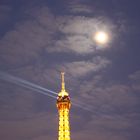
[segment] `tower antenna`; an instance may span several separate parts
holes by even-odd
[[[65,91],[65,83],[64,74],[66,73],[62,72],[61,73],[61,91]]]

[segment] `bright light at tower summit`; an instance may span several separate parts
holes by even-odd
[[[109,40],[108,34],[106,32],[102,31],[99,31],[95,33],[94,38],[95,41],[100,44],[106,44]]]

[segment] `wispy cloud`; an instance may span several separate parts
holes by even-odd
[[[56,135],[57,130],[55,128],[57,127],[53,127],[56,123],[57,121],[55,117],[51,117],[55,115],[50,113],[49,112],[49,116],[47,113],[44,113],[40,114],[34,114],[34,117],[33,117],[29,119],[25,119],[18,121],[0,121],[0,123],[3,127],[3,129],[0,133],[1,138],[4,139],[16,139],[18,138],[23,140],[26,139],[34,139],[41,136],[46,135],[45,137],[49,137],[53,139],[57,134]],[[50,133],[52,134],[54,135],[50,135]],[[7,134],[8,131],[8,136]]]
[[[136,72],[130,75],[129,74],[129,79],[130,79],[132,84],[132,88],[138,92],[140,91],[140,71],[136,71]]]
[[[76,13],[74,14],[79,14],[83,13],[86,14],[84,13],[88,14],[92,13],[93,9],[94,8],[91,8],[88,4],[87,6],[84,2],[83,4],[79,2],[82,2],[80,1],[72,1],[68,2],[67,6],[68,4],[68,8],[67,8],[69,12],[74,13],[72,14]]]
[[[75,61],[70,63],[66,63],[61,66],[63,70],[64,69],[69,74],[73,77],[82,77],[89,73],[98,71],[102,69],[108,65],[109,63],[110,65],[110,61],[104,58],[100,57],[96,57],[94,58],[90,61]]]
[[[28,72],[30,75],[29,76],[39,73],[35,75],[42,81],[39,77],[43,77],[40,74],[44,77],[48,72],[52,72],[52,68],[56,68],[56,74],[58,70],[65,69],[67,72],[75,77],[79,76],[83,76],[90,72],[95,72],[102,69],[107,65],[110,64],[110,60],[102,56],[98,55],[90,59],[83,60],[81,56],[81,60],[74,60],[70,61],[64,60],[63,64],[60,60],[57,64],[52,64],[48,61],[50,56],[47,54],[56,55],[52,53],[58,54],[64,52],[64,56],[66,51],[68,53],[70,52],[75,55],[77,54],[83,56],[83,55],[88,56],[89,53],[94,53],[100,50],[96,46],[95,42],[94,42],[92,37],[95,31],[101,27],[105,30],[109,29],[108,24],[107,26],[100,20],[92,18],[77,16],[59,16],[55,17],[48,8],[48,7],[45,6],[41,7],[35,7],[25,11],[25,14],[27,18],[23,21],[15,24],[15,28],[11,31],[7,32],[4,37],[0,40],[1,50],[1,65],[5,65],[12,70],[19,71],[25,76]],[[44,57],[46,60],[44,63]],[[114,26],[110,26],[112,28]]]
[[[11,10],[12,12],[12,7],[8,5],[0,5],[0,25],[3,24],[4,24],[9,21]]]
[[[106,21],[108,20],[104,19],[100,19],[84,17],[79,16],[75,17],[68,16],[64,17],[58,18],[59,27],[59,31],[64,37],[60,39],[54,40],[54,42],[52,45],[52,47],[48,48],[49,51],[58,52],[66,52],[71,51],[75,53],[82,54],[87,54],[96,52],[98,49],[101,50],[96,46],[98,46],[95,42],[93,38],[94,35],[97,30],[103,30],[108,32],[109,35],[115,26],[111,25],[112,24]],[[105,21],[108,24],[104,24]],[[113,38],[113,33],[112,36]],[[59,37],[59,34],[58,35]]]

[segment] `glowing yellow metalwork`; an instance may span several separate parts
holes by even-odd
[[[65,87],[64,76],[64,72],[61,72],[61,77],[62,83],[61,83],[62,85],[61,90],[58,95],[57,100],[57,106],[59,114],[59,129],[58,136],[58,140],[70,140],[70,131],[69,116],[69,111],[71,104],[69,96],[70,95],[66,92]]]
[[[61,92],[59,92],[58,96],[68,96],[68,94],[65,89],[65,85],[64,76],[64,72],[61,72],[61,81],[62,79],[61,88]]]

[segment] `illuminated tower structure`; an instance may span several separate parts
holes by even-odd
[[[57,104],[56,104],[58,109],[59,117],[59,121],[58,136],[58,140],[70,140],[70,129],[69,116],[69,112],[71,105],[70,97],[69,96],[68,92],[66,92],[65,87],[64,76],[64,72],[61,72],[61,77],[62,83],[61,83],[62,85],[61,90],[58,94],[57,100]]]

